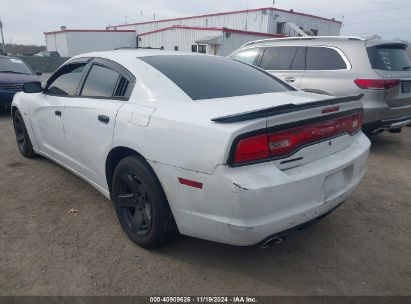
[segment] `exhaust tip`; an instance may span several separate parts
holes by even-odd
[[[374,130],[370,133],[373,135],[377,135],[382,133],[386,130],[382,128],[379,129]]]
[[[279,235],[281,236],[277,236],[270,238],[263,243],[259,248],[266,249],[272,246],[276,245],[280,243],[285,239],[285,235]]]
[[[398,134],[402,132],[402,129],[401,128],[398,128],[394,129],[390,129],[389,132],[391,133]]]

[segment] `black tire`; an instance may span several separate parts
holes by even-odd
[[[13,116],[13,124],[15,132],[17,142],[19,150],[22,155],[27,158],[33,158],[37,156],[38,155],[34,152],[32,144],[29,136],[22,116],[19,110],[16,110]]]
[[[154,248],[159,247],[165,243],[176,231],[174,219],[167,200],[161,185],[150,166],[143,160],[136,156],[130,156],[121,160],[115,169],[112,184],[112,195],[118,219],[124,231],[131,240],[140,246],[146,248]]]

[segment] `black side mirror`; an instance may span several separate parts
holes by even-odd
[[[42,92],[41,82],[28,82],[23,84],[22,91],[25,93],[38,93]]]
[[[38,77],[39,76],[43,75],[42,71],[36,70],[35,73]]]

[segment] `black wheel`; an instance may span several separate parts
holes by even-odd
[[[16,110],[16,111],[13,116],[13,123],[16,137],[19,150],[22,155],[27,158],[32,158],[36,156],[36,154],[33,149],[33,147],[28,134],[23,118],[19,110]]]
[[[164,192],[157,178],[149,165],[144,161],[135,156],[131,156],[125,158],[120,161],[115,170],[112,185],[113,198],[116,212],[120,223],[129,238],[139,245],[145,248],[153,248],[161,246],[176,231],[174,220]]]

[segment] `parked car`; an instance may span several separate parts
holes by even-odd
[[[406,52],[407,45],[399,42],[376,40],[368,40],[352,37],[302,37],[298,38],[286,38],[262,40],[248,43],[228,57],[255,65],[288,82],[298,88],[306,91],[335,96],[342,96],[361,93],[365,95],[362,100],[364,107],[364,130],[375,134],[387,130],[400,133],[401,127],[411,123],[411,63]]]
[[[41,87],[39,83],[24,84],[24,92],[16,95],[11,108],[19,150],[25,157],[33,157],[37,154],[47,157],[84,179],[113,202],[120,224],[130,239],[145,248],[159,246],[176,230],[183,234],[213,241],[242,246],[263,243],[268,244],[278,241],[283,232],[323,216],[342,204],[358,186],[364,174],[370,146],[369,140],[361,131],[361,96],[336,98],[299,91],[265,72],[240,62],[214,56],[147,50],[119,50],[78,55],[67,62]]]
[[[12,102],[13,97],[16,93],[21,91],[23,83],[27,82],[40,81],[38,77],[35,72],[21,60],[16,58],[5,56],[0,56],[0,106],[4,106],[8,107]],[[39,71],[37,74],[41,74]]]
[[[33,55],[33,56],[44,57],[61,57],[59,53],[56,51],[43,51],[39,52]]]

